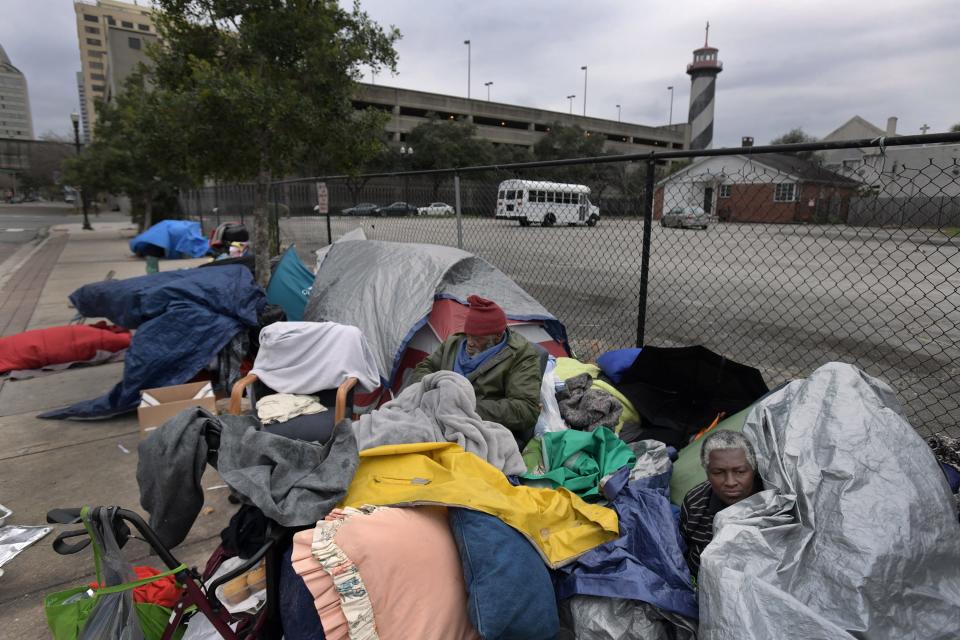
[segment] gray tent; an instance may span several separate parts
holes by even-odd
[[[948,485],[928,446],[906,420],[890,387],[848,364],[830,363],[816,370],[807,380],[795,381],[765,398],[748,415],[743,432],[756,446],[758,467],[766,490],[720,512],[715,518],[715,536],[704,552],[699,576],[701,639],[833,638],[842,639],[960,638],[960,526]]]
[[[567,352],[565,327],[537,301],[507,276],[484,260],[464,251],[447,246],[365,240],[345,241],[332,244],[319,265],[311,295],[304,313],[304,321],[330,321],[356,326],[363,332],[376,357],[384,388],[394,388],[404,351],[417,332],[425,326],[437,300],[454,300],[465,306],[468,295],[476,294],[494,301],[502,307],[511,321],[532,321],[542,326],[550,340]]]

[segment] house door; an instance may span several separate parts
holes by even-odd
[[[714,190],[713,186],[708,186],[704,188],[704,195],[703,208],[706,214],[711,214],[712,212],[713,196]]]

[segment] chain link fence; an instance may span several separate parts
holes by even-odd
[[[701,344],[729,358],[758,367],[770,386],[805,375],[830,360],[851,362],[888,382],[897,392],[913,425],[923,434],[960,435],[960,385],[956,382],[960,357],[960,175],[957,144],[895,146],[889,141],[870,142],[667,153],[533,164],[321,180],[328,190],[330,215],[317,214],[317,182],[315,178],[273,184],[269,198],[283,246],[295,245],[301,258],[313,268],[316,250],[360,227],[368,239],[458,246],[495,264],[565,323],[576,356],[587,361],[610,349],[636,345],[679,346]],[[183,194],[182,206],[202,221],[206,231],[227,220],[250,223],[253,205],[252,185],[213,186]],[[958,143],[960,137],[945,134],[924,139]]]

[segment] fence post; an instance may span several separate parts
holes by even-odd
[[[644,197],[644,225],[642,243],[641,265],[638,310],[636,347],[644,347],[649,269],[649,264],[654,196],[655,175],[656,161],[652,158],[647,161],[646,169]]]
[[[457,247],[462,250],[463,248],[463,235],[462,224],[461,201],[460,181],[459,174],[455,173],[454,178],[455,201],[457,234]]]

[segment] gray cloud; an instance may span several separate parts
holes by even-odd
[[[589,65],[587,115],[616,119],[616,103],[622,104],[623,119],[650,125],[666,124],[669,108],[668,85],[675,85],[674,121],[685,121],[689,96],[689,78],[684,72],[694,49],[702,44],[704,20],[711,20],[711,44],[719,48],[724,70],[718,78],[715,145],[735,146],[742,135],[752,135],[761,143],[797,125],[821,137],[856,113],[882,127],[889,115],[900,117],[900,132],[917,132],[925,122],[938,132],[960,120],[960,87],[955,66],[960,56],[960,13],[954,0],[917,0],[907,3],[890,0],[808,0],[803,3],[688,0],[678,3],[631,0],[607,0],[591,3],[538,0],[449,0],[363,0],[363,7],[376,22],[401,28],[399,75],[377,74],[376,83],[458,95],[466,94],[467,38],[472,40],[472,96],[482,99],[487,95],[483,82],[493,81],[492,100],[567,112],[567,94],[577,94],[574,112],[582,110],[583,64]],[[1,0],[0,43],[29,80],[35,132],[69,132],[69,113],[78,107],[75,80],[79,59],[73,5],[67,0]]]

